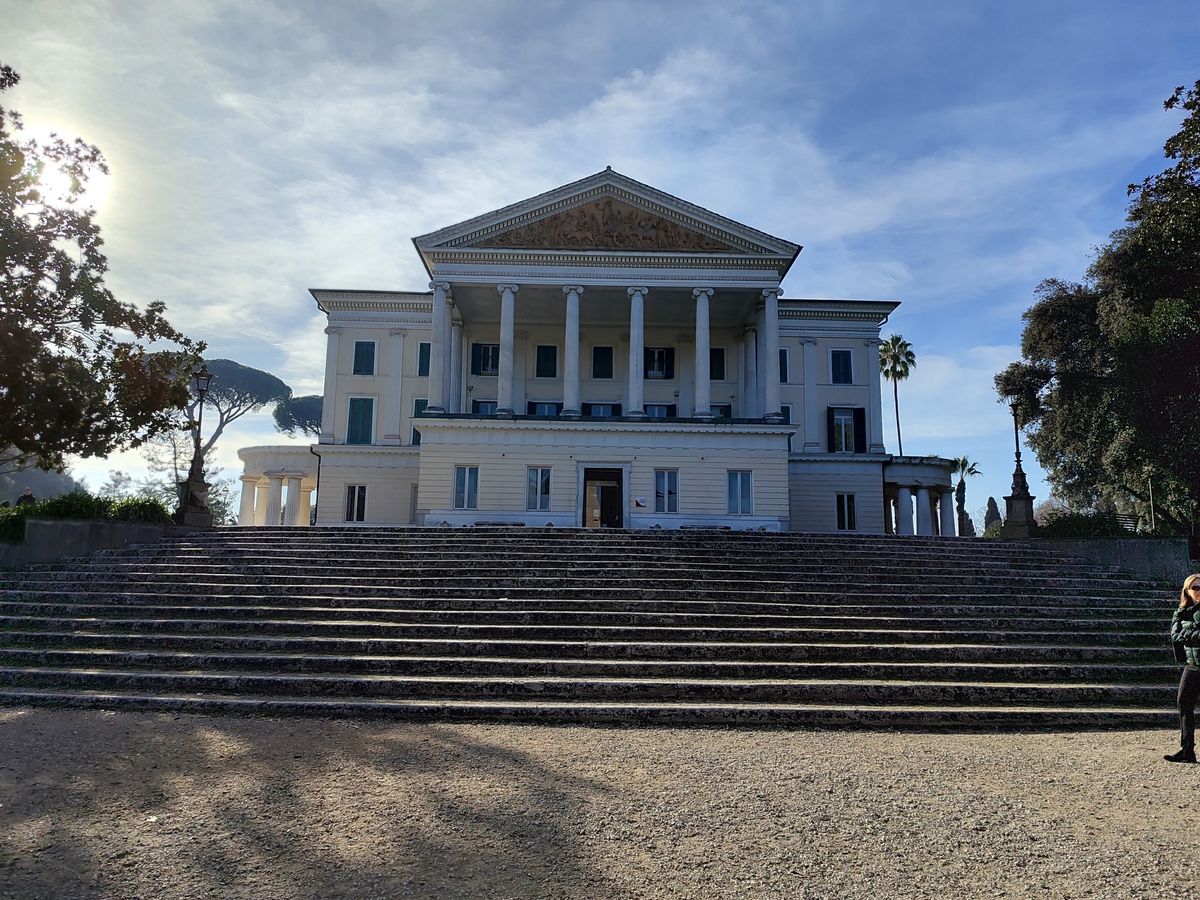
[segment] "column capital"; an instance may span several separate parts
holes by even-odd
[[[819,341],[819,339],[814,337],[803,337],[799,339],[801,344],[808,345],[816,345]]]
[[[324,329],[324,333],[328,335],[333,334],[341,334],[343,330],[341,326],[328,326]]]
[[[778,299],[781,297],[783,292],[781,288],[776,287],[774,288],[769,288],[761,290],[761,296],[766,300],[773,298]]]
[[[510,292],[514,294],[519,293],[520,285],[513,283],[505,283],[503,284],[497,284],[496,287],[497,292],[502,295],[506,292]]]
[[[562,287],[563,293],[567,295],[573,294],[580,295],[584,292],[584,287],[577,285],[568,285]]]
[[[430,281],[428,285],[430,289],[435,291],[439,289],[446,293],[449,293],[451,287],[449,281]]]
[[[244,474],[240,476],[240,480],[245,484],[253,484],[257,485],[260,480],[261,476],[257,475],[250,475]]]
[[[693,296],[698,299],[702,296],[708,298],[712,297],[714,293],[714,289],[710,287],[699,287],[692,290]]]
[[[746,336],[753,335],[757,333],[757,328],[753,325],[747,325],[743,326],[742,333]]]
[[[629,296],[640,295],[645,296],[648,292],[648,288],[639,286],[640,287],[631,287],[627,288],[627,293]]]
[[[407,329],[399,328],[401,329],[389,329],[389,336],[395,337],[396,336],[407,336]]]
[[[862,340],[862,344],[866,347],[875,346],[879,346],[882,342],[882,338],[868,338]]]

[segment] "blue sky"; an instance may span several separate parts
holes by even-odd
[[[5,38],[0,57],[24,77],[6,103],[24,113],[29,129],[81,135],[101,147],[113,170],[97,197],[117,294],[136,302],[164,299],[174,323],[221,355],[273,371],[302,393],[320,392],[324,351],[321,317],[305,291],[309,286],[421,290],[427,280],[408,239],[594,172],[606,166],[806,247],[784,285],[787,296],[901,299],[904,303],[884,330],[901,332],[916,348],[919,366],[900,392],[906,451],[971,456],[985,472],[970,485],[969,508],[1007,493],[1012,467],[1011,421],[991,392],[991,375],[1017,356],[1022,314],[1043,277],[1080,278],[1094,246],[1123,221],[1126,184],[1162,168],[1161,146],[1181,119],[1160,106],[1175,86],[1200,79],[1200,4],[1186,3],[553,2],[255,3],[0,2]],[[218,458],[234,473],[238,446],[280,442],[265,413],[226,433]],[[74,470],[96,486],[109,468],[139,469],[136,453],[81,463]],[[1033,493],[1049,493],[1030,459]],[[884,421],[894,449],[891,413]]]

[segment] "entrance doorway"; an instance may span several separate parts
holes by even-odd
[[[619,468],[585,468],[584,474],[583,528],[623,528],[623,471]]]

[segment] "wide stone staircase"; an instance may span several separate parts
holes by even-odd
[[[1175,593],[1151,581],[1011,541],[707,531],[599,531],[536,529],[224,528],[68,562],[0,574],[0,703],[194,711],[548,722],[731,725],[854,725],[898,727],[1171,726],[1176,674],[1164,636]]]

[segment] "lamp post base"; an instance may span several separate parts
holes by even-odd
[[[1034,497],[1026,492],[1005,497],[1006,505],[1006,517],[1001,529],[1001,538],[1026,538],[1034,536],[1037,526],[1034,518],[1033,507]]]
[[[210,486],[201,478],[195,477],[179,483],[180,495],[180,505],[173,517],[177,524],[200,528],[211,528],[213,524],[213,515],[207,504],[207,499]]]

